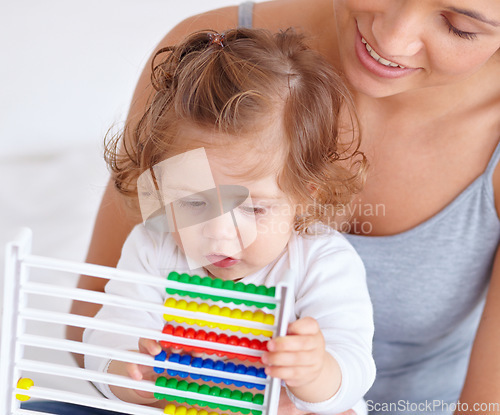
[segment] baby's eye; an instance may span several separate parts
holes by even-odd
[[[266,213],[266,209],[262,207],[248,206],[247,206],[242,205],[238,208],[246,214],[253,215],[262,215]]]
[[[194,209],[200,209],[205,207],[207,202],[200,200],[199,200],[179,199],[176,203],[177,203],[179,207],[183,208]]]

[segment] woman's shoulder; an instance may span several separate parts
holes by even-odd
[[[311,37],[314,43],[323,37],[324,32],[328,27],[331,31],[334,24],[333,17],[333,2],[329,0],[316,0],[312,2],[308,0],[274,0],[270,1],[254,3],[253,14],[253,27],[266,29],[274,32],[292,27]],[[201,30],[215,30],[220,32],[238,26],[238,18],[239,6],[236,5],[212,10],[189,17],[178,24],[169,32],[161,42],[159,47],[165,47],[176,43],[189,34]]]

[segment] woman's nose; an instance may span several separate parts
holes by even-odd
[[[372,30],[376,45],[371,46],[378,48],[377,52],[387,59],[399,57],[410,57],[416,55],[422,48],[424,44],[422,38],[425,29],[425,16],[422,10],[419,10],[419,1],[400,1],[398,7],[394,7],[376,15],[373,21]]]
[[[221,215],[216,217],[205,222],[203,226],[203,236],[207,238],[219,240],[232,240],[237,238],[237,234],[236,225],[234,220],[230,212]]]

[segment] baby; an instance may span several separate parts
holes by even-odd
[[[107,146],[107,160],[113,172],[117,189],[140,207],[143,223],[135,227],[125,243],[118,268],[164,277],[172,270],[259,285],[275,286],[288,268],[294,272],[294,311],[286,336],[270,340],[262,359],[267,374],[282,379],[291,400],[299,410],[329,415],[353,408],[360,415],[367,412],[362,398],[374,381],[375,368],[371,353],[373,330],[372,310],[361,260],[343,236],[333,229],[336,212],[348,203],[361,186],[366,161],[352,138],[355,118],[347,89],[328,63],[306,45],[302,36],[290,30],[273,35],[263,30],[235,29],[221,34],[208,31],[195,33],[176,46],[159,51],[155,58],[152,79],[154,91],[147,110],[136,124],[129,126]],[[157,355],[162,349],[156,341],[145,339],[128,339],[88,329],[83,336],[86,342]],[[103,306],[96,318],[162,330],[162,317]],[[86,355],[86,367],[139,379],[154,379],[153,369],[117,361],[105,361]],[[113,281],[107,284],[106,293],[164,303],[165,290]],[[99,388],[109,398],[154,405],[152,394],[100,384]]]

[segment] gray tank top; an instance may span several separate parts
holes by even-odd
[[[370,414],[452,414],[464,383],[471,348],[484,303],[484,298],[489,281],[494,257],[500,238],[500,221],[496,213],[492,180],[493,171],[500,159],[500,142],[493,154],[485,171],[445,208],[428,220],[414,228],[396,235],[375,237],[356,235],[345,235],[361,256],[366,266],[368,285],[374,307],[375,330],[374,343],[374,356],[377,366],[377,379],[366,397]],[[244,2],[239,9],[239,26],[252,27],[253,2]]]

